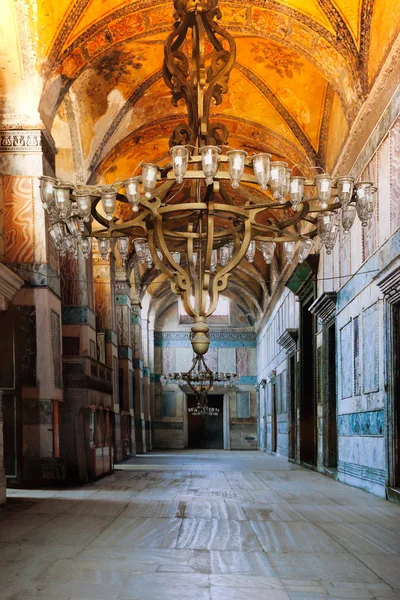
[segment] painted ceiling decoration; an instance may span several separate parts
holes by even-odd
[[[0,81],[0,110],[4,116],[3,123],[37,125],[41,120],[57,145],[56,165],[58,177],[77,183],[111,183],[118,173],[128,177],[143,158],[165,161],[168,155],[170,131],[185,115],[185,105],[172,106],[169,91],[162,78],[163,43],[173,24],[173,0],[7,0],[1,0],[8,27],[0,26],[0,40],[5,51]],[[332,172],[358,114],[396,43],[400,29],[400,13],[397,0],[220,0],[222,23],[237,45],[237,59],[231,74],[229,90],[219,107],[212,107],[213,117],[227,126],[230,132],[229,145],[252,152],[270,152],[274,160],[285,159],[291,166],[300,163],[302,172],[308,176],[312,167],[318,165]],[[259,282],[254,284],[259,307],[264,307],[269,295]],[[260,280],[265,280],[264,265],[255,265]]]

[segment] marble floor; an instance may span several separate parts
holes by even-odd
[[[284,459],[257,452],[197,451],[174,451],[140,456],[118,467],[114,475],[84,487],[59,490],[8,490],[8,504],[0,509],[0,599],[5,600],[265,600],[400,599],[400,506],[391,503],[289,463]]]

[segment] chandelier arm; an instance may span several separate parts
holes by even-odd
[[[279,226],[280,229],[285,229],[285,228],[296,224],[307,216],[309,212],[310,208],[309,203],[305,201],[299,205],[298,209],[294,216],[280,223]]]
[[[219,293],[225,290],[227,286],[229,277],[231,273],[244,257],[248,249],[251,240],[252,226],[249,218],[244,223],[245,230],[244,231],[244,235],[239,250],[232,258],[227,265],[217,272],[212,283],[212,291],[210,295],[210,306],[206,314],[206,317],[210,316],[214,311],[217,305]]]
[[[187,254],[188,268],[190,277],[191,289],[191,297],[192,295],[196,298],[198,294],[199,279],[198,279],[194,262],[194,237],[187,237]],[[189,222],[188,226],[189,232],[193,231],[194,224]]]
[[[101,199],[100,197],[96,197],[92,202],[91,207],[91,214],[93,217],[93,219],[103,226],[108,229],[109,227],[109,221],[100,215],[98,211],[97,210],[97,206]]]

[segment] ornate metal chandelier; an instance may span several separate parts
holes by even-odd
[[[165,374],[161,378],[161,383],[165,385],[172,383],[179,385],[184,392],[188,390],[195,395],[197,401],[197,405],[187,410],[194,415],[209,416],[216,416],[220,413],[218,408],[208,407],[208,394],[215,385],[225,387],[230,387],[239,382],[240,378],[234,373],[212,371],[207,365],[202,355],[195,355],[192,366],[188,372],[173,372]]]
[[[218,24],[221,16],[217,0],[175,0],[175,26],[165,42],[164,81],[171,90],[173,104],[183,101],[187,109],[187,121],[176,126],[170,139],[171,160],[165,164],[142,163],[140,176],[128,178],[110,185],[77,186],[47,177],[41,177],[42,202],[50,217],[49,233],[60,254],[81,252],[88,259],[95,238],[100,253],[106,259],[116,244],[123,261],[136,253],[139,263],[160,269],[169,281],[173,292],[181,297],[186,313],[195,320],[191,330],[192,347],[198,358],[206,354],[210,343],[206,321],[216,308],[219,294],[226,289],[230,275],[243,259],[253,263],[258,250],[268,264],[272,262],[275,251],[282,252],[290,264],[296,255],[299,262],[304,261],[313,248],[317,235],[329,254],[335,246],[341,222],[344,232],[350,231],[357,213],[364,227],[374,212],[376,188],[369,182],[356,182],[349,175],[335,179],[323,172],[309,179],[300,174],[299,165],[289,168],[288,162],[273,160],[267,152],[250,156],[242,149],[231,149],[223,154],[229,136],[226,125],[211,120],[211,104],[221,104],[236,57],[235,40]],[[208,369],[203,361],[198,367]]]

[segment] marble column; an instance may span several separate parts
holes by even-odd
[[[134,420],[135,416],[134,412],[133,397],[133,366],[132,361],[133,357],[132,348],[130,285],[126,277],[126,269],[118,268],[116,275],[117,278],[115,288],[116,313],[117,321],[118,347],[118,373],[119,389],[118,404],[114,405],[116,420],[124,419],[124,424],[122,428],[124,437],[122,441],[124,448],[124,452],[122,451],[121,438],[121,427],[119,431],[120,448],[116,458],[119,460],[134,455],[136,450]]]
[[[0,389],[0,505],[6,503],[6,481],[4,465],[4,454],[3,433],[3,423],[2,400],[2,392]]]
[[[134,380],[134,402],[135,426],[136,452],[141,453],[146,452],[146,431],[145,420],[144,397],[143,370],[142,337],[142,330],[141,307],[140,303],[132,301],[131,310],[132,340],[133,358]]]
[[[20,370],[19,388],[16,392],[20,409],[20,455],[24,456],[18,467],[18,476],[14,483],[40,483],[43,479],[58,478],[61,471],[53,465],[60,462],[57,451],[59,445],[58,430],[55,421],[59,403],[63,401],[60,285],[58,255],[49,238],[47,218],[41,204],[38,175],[54,175],[55,148],[50,134],[41,126],[34,129],[8,129],[0,132],[0,163],[1,167],[0,188],[0,260],[24,280],[25,286],[18,291],[13,300],[13,309],[10,313],[18,340],[16,364]]]

